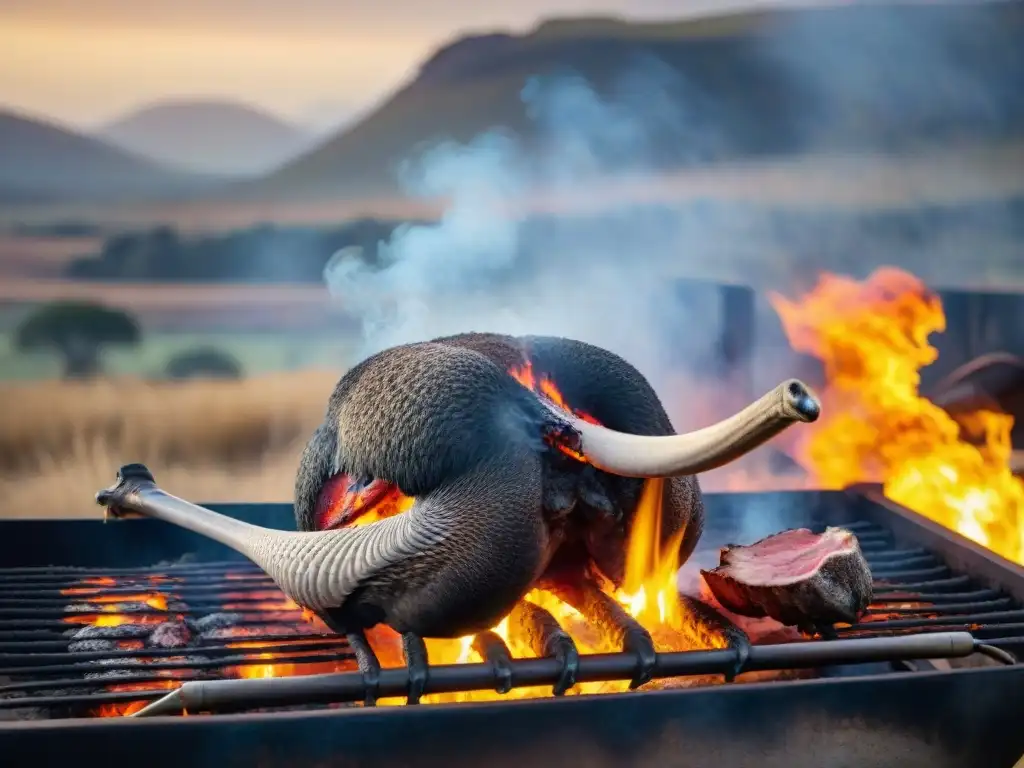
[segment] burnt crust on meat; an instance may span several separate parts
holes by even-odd
[[[721,549],[719,567],[700,571],[708,587],[722,606],[736,614],[753,618],[769,617],[785,625],[797,627],[805,631],[816,632],[840,622],[852,624],[859,620],[872,600],[872,575],[855,536],[848,530],[830,527],[819,536],[806,529],[797,529],[774,534],[747,546],[730,545]],[[803,569],[798,561],[801,554],[816,559],[812,569]]]

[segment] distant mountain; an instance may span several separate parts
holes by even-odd
[[[371,112],[265,178],[239,188],[238,192],[267,198],[388,195],[400,193],[396,169],[425,149],[446,141],[466,142],[497,126],[518,135],[528,150],[561,152],[567,135],[583,139],[575,145],[610,163],[629,161],[642,153],[647,166],[661,169],[826,150],[888,152],[949,139],[987,141],[1024,136],[1024,2],[980,2],[965,4],[844,4],[821,8],[767,10],[661,23],[633,23],[609,17],[548,20],[526,35],[499,34],[465,37],[444,46],[422,65],[417,76]],[[565,94],[554,93],[545,105],[547,126],[539,130],[522,95],[532,77],[575,76]],[[614,94],[626,119],[615,126],[609,112],[594,108],[578,84],[584,83],[602,97]]]
[[[173,196],[188,195],[210,186],[214,179],[174,171],[93,138],[43,120],[6,110],[0,110],[0,201],[6,203]]]
[[[120,147],[170,166],[194,172],[239,176],[253,176],[271,171],[311,146],[313,139],[307,132],[271,114],[246,105],[213,100],[191,100],[159,103],[139,109],[100,128],[97,135]]]

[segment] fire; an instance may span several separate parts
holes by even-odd
[[[677,583],[679,538],[662,544],[661,521],[664,480],[646,480],[628,540],[625,579],[621,590],[607,583],[601,587],[651,633],[658,651],[725,647],[724,639],[698,630],[699,624],[691,618],[678,598]],[[266,625],[225,627],[221,637],[238,639],[227,643],[227,647],[252,652],[248,659],[259,663],[241,664],[222,670],[227,677],[266,678],[353,670],[353,660],[306,663],[282,662],[282,658],[317,657],[317,650],[289,652],[287,645],[312,642],[307,638],[287,639],[300,615],[310,631],[328,635],[314,644],[327,646],[338,641],[311,612],[302,609],[278,591],[270,588],[245,591],[244,581],[260,585],[268,580],[261,574],[229,572],[223,576],[234,585],[219,596],[224,610],[236,610],[248,617],[267,621]],[[587,623],[577,611],[548,592],[534,588],[524,598],[548,610],[573,638],[581,654],[618,651],[601,633]],[[431,663],[436,665],[470,663],[481,660],[472,648],[472,636],[449,640],[426,640]],[[599,424],[592,416],[570,408],[551,378],[535,376],[530,365],[511,372],[519,382],[544,395],[553,403],[587,421]],[[383,666],[398,666],[403,663],[400,636],[381,624],[366,633]],[[489,691],[424,696],[424,702],[482,701],[509,698],[548,697],[550,686],[516,689],[505,695]],[[492,630],[504,639],[515,658],[532,657],[533,651],[504,618]],[[628,689],[628,682],[579,683],[569,694],[621,692]],[[149,690],[175,687],[181,682],[171,679],[157,683],[120,683],[109,686],[108,690]],[[93,711],[98,717],[131,714],[146,705],[142,701],[128,704],[108,705]],[[114,599],[86,598],[101,608],[114,610],[129,598],[137,600],[144,595],[130,595]],[[90,615],[84,623],[99,624],[110,618],[139,623],[143,615]],[[365,523],[376,511],[376,506],[359,516],[359,523]],[[245,636],[281,634],[273,639],[247,640]],[[404,698],[382,699],[382,705],[404,703]],[[118,586],[113,578],[97,586]],[[648,684],[652,687],[672,684],[660,681]]]
[[[161,593],[140,593],[136,594],[94,595],[83,596],[89,605],[95,605],[98,610],[93,613],[85,613],[64,617],[65,623],[90,625],[100,627],[113,627],[129,623],[149,625],[160,624],[178,617],[165,613],[160,615],[127,613],[123,612],[124,605],[128,603],[138,603],[143,604],[156,611],[166,612],[168,608],[168,595]],[[62,590],[65,595],[81,595],[81,588]]]
[[[864,282],[825,274],[813,290],[796,302],[774,294],[770,298],[793,348],[821,359],[826,373],[822,418],[805,433],[809,436],[798,457],[823,487],[840,488],[859,482],[881,482],[887,497],[1018,563],[1024,563],[1024,484],[1010,470],[1012,416],[979,410],[961,423],[919,394],[920,369],[936,360],[939,352],[927,341],[931,334],[946,330],[942,303],[916,277],[891,267],[877,270]]]
[[[144,701],[131,701],[129,702],[106,704],[99,707],[93,712],[93,716],[100,717],[118,717],[132,715],[144,708],[150,702]],[[180,686],[180,682],[170,679],[165,681],[142,683],[127,683],[110,685],[106,688],[110,692],[125,692],[163,690],[173,690]]]
[[[659,651],[726,647],[723,638],[697,633],[697,623],[689,618],[678,598],[676,575],[680,565],[678,559],[679,539],[675,538],[662,546],[661,521],[664,480],[656,479],[646,481],[635,515],[627,546],[626,571],[623,588],[616,590],[608,583],[603,588],[650,632]],[[618,651],[603,636],[587,624],[579,612],[550,593],[534,588],[524,599],[546,609],[571,636],[582,654],[604,653]],[[427,639],[426,643],[431,664],[456,664],[478,662],[482,660],[472,647],[472,635],[452,640]],[[549,377],[535,375],[531,363],[509,371],[523,386],[542,394],[559,407],[593,424],[600,423],[592,416],[569,406],[557,386]],[[488,691],[428,695],[422,699],[426,703],[484,701],[514,698],[533,698],[550,696],[550,687],[515,688],[507,694]],[[400,639],[393,631],[378,627],[370,637],[384,665],[401,665]],[[510,628],[507,617],[491,629],[506,642],[514,658],[532,657],[534,652]],[[628,681],[579,683],[568,693],[573,694],[622,692],[628,690]],[[383,705],[402,705],[406,699],[398,697],[379,701]],[[564,453],[585,460],[560,445]]]
[[[535,374],[532,363],[528,361],[520,366],[514,367],[509,370],[510,375],[523,386],[532,391],[541,395],[563,410],[576,416],[582,420],[597,425],[601,425],[599,421],[587,413],[569,406],[564,397],[552,379],[544,374]],[[586,458],[566,445],[559,443],[555,443],[556,447],[562,452],[575,459],[584,462],[588,462]]]
[[[267,664],[248,664],[231,667],[226,670],[227,676],[250,679],[295,676],[332,673],[353,670],[356,663],[348,660],[313,663],[275,662],[275,659],[286,658],[317,657],[324,652],[319,650],[308,650],[306,651],[264,652],[251,655],[250,659],[266,660]],[[260,648],[270,645],[285,645],[281,640],[273,643],[264,642],[228,644],[228,647]]]

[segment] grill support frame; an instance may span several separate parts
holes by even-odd
[[[726,686],[704,689],[492,703],[202,717],[170,717],[0,724],[0,750],[16,764],[60,765],[91,758],[113,764],[133,764],[144,754],[147,768],[250,768],[326,768],[330,766],[414,766],[425,768],[519,768],[531,766],[592,766],[649,765],[661,768],[820,768],[825,753],[835,768],[978,768],[1011,768],[1024,751],[1024,732],[1018,727],[1024,706],[1024,667],[893,674],[885,676]]]
[[[189,717],[123,718],[0,723],[0,754],[11,755],[15,764],[29,761],[59,764],[70,760],[136,760],[144,753],[148,766],[189,764],[189,768],[244,766],[322,768],[339,763],[354,766],[517,766],[527,761],[539,765],[654,765],[687,768],[714,765],[800,768],[820,765],[826,751],[833,766],[1011,767],[1024,751],[1024,733],[1015,725],[1024,720],[1024,665],[943,671],[911,672],[623,694],[469,704]],[[1024,570],[882,498],[876,487],[862,487],[846,492],[788,492],[761,494],[707,494],[708,520],[725,519],[736,509],[755,501],[774,512],[743,530],[746,539],[798,525],[873,523],[888,530],[901,550],[924,547],[955,574],[960,573],[1024,602]],[[154,520],[125,520],[104,527],[97,521],[61,521],[59,536],[51,519],[0,522],[0,562],[9,567],[77,566],[102,570],[149,567],[193,551],[199,561],[247,562],[217,543]],[[290,505],[212,505],[217,511],[270,527],[291,528]]]

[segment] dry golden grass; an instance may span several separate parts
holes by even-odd
[[[110,483],[119,465],[136,461],[148,464],[164,489],[194,501],[289,501],[301,447],[322,419],[330,393],[340,374],[326,370],[254,378],[239,382],[202,381],[181,383],[153,383],[127,379],[89,383],[42,382],[2,385],[0,395],[5,404],[0,420],[0,517],[69,517],[100,514],[92,499],[95,492]]]

